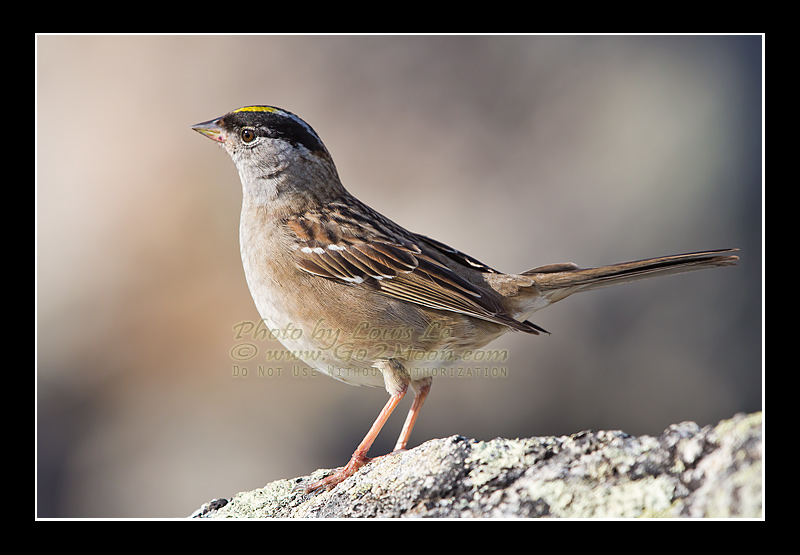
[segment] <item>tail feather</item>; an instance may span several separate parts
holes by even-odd
[[[722,249],[716,250],[675,255],[627,262],[596,268],[582,269],[571,263],[555,264],[539,267],[526,271],[523,275],[533,278],[540,292],[554,302],[578,291],[584,291],[653,277],[735,264],[739,257],[729,254],[739,249]]]

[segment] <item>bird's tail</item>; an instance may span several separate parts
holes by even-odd
[[[735,264],[739,257],[731,254],[739,249],[723,249],[701,252],[681,254],[620,263],[596,268],[580,268],[573,263],[555,264],[537,267],[521,274],[533,279],[541,295],[551,304],[576,292],[591,290],[653,277]]]

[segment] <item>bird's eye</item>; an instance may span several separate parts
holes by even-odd
[[[254,130],[250,128],[245,128],[241,130],[240,135],[241,138],[244,143],[250,143],[256,138],[256,134]]]

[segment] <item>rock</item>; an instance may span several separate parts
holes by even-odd
[[[309,477],[275,481],[260,489],[239,493],[228,501],[221,499],[208,502],[191,516],[197,518],[472,517],[503,518],[541,517],[602,518],[658,517],[734,517],[763,518],[762,412],[747,415],[739,414],[714,426],[699,427],[694,421],[672,425],[658,437],[634,437],[619,431],[584,431],[571,436],[518,439],[499,439],[483,442],[456,436],[429,441],[413,449],[378,458],[330,491],[309,495],[294,490],[296,485],[325,476],[330,470],[318,470]]]

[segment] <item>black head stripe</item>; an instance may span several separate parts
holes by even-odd
[[[302,145],[311,151],[325,151],[324,147],[318,136],[308,124],[295,115],[280,109],[268,106],[249,106],[234,111],[223,117],[223,126],[235,128],[253,127],[258,135],[285,140],[296,146]]]

